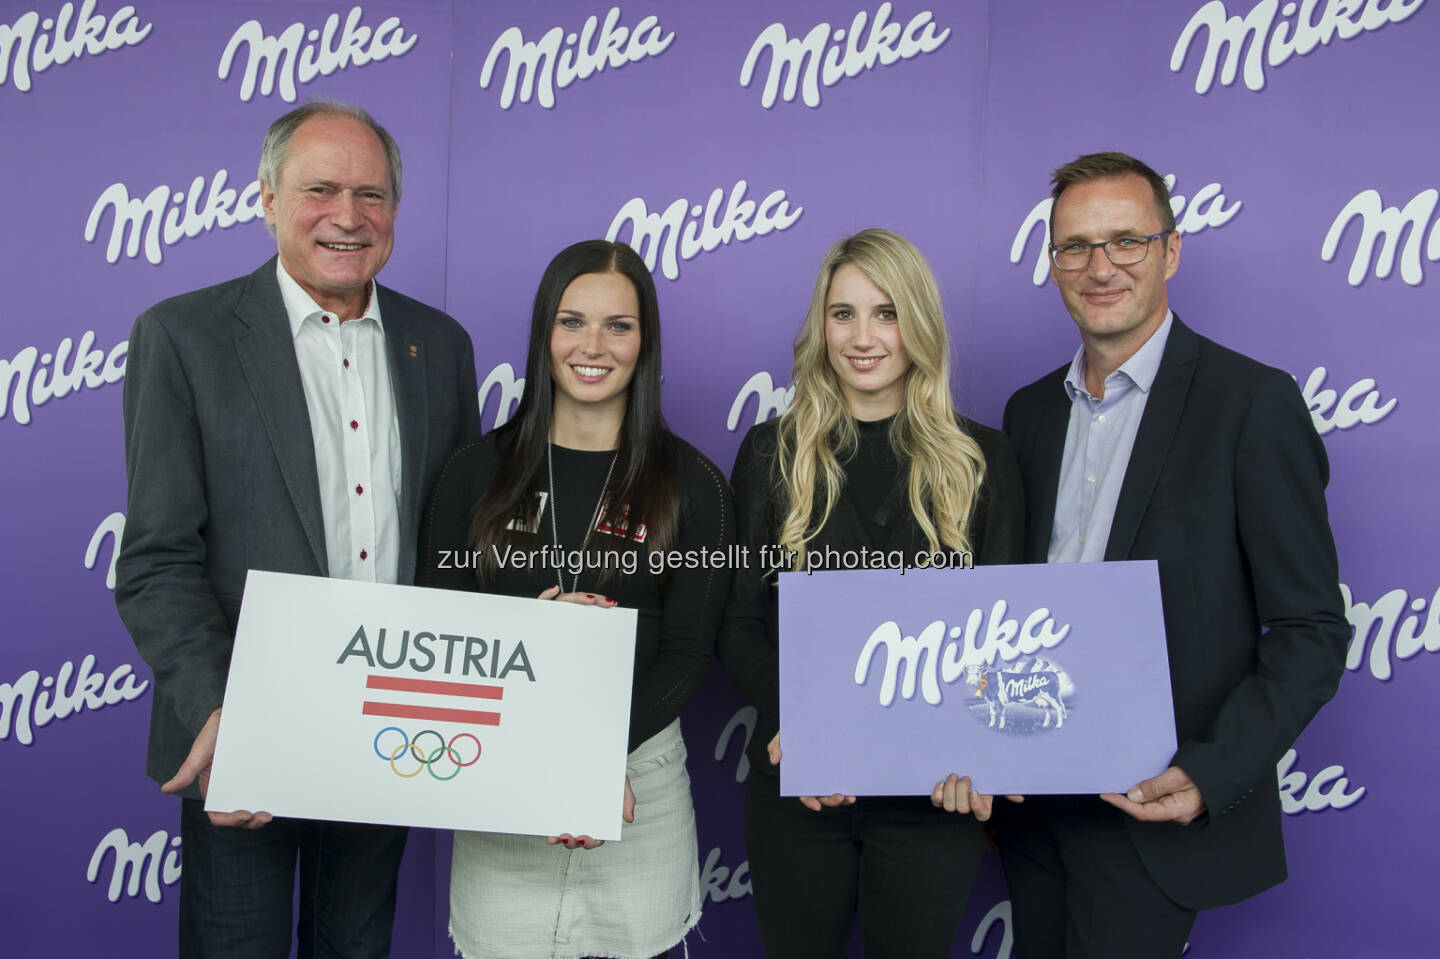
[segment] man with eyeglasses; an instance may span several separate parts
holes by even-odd
[[[1003,425],[1017,452],[1027,496],[1027,562],[1158,560],[1179,748],[1168,767],[1121,795],[1032,797],[996,811],[999,845],[1011,895],[1017,959],[1180,956],[1199,910],[1237,902],[1286,878],[1275,764],[1335,690],[1344,667],[1348,633],[1324,496],[1328,461],[1293,378],[1193,333],[1169,308],[1165,283],[1178,270],[1181,248],[1166,184],[1150,167],[1122,153],[1084,155],[1054,172],[1051,220],[1051,274],[1083,342],[1070,363],[1017,392],[1007,404]]]

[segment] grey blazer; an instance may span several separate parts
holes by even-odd
[[[254,273],[161,302],[138,317],[130,337],[123,400],[127,482],[127,518],[116,570],[115,600],[121,617],[154,676],[146,774],[159,783],[173,777],[210,713],[221,705],[246,571],[250,568],[328,576],[318,477],[309,418],[293,341],[272,258]],[[413,583],[421,516],[433,481],[454,448],[480,434],[476,379],[471,337],[448,315],[378,285],[402,449],[399,582]]]

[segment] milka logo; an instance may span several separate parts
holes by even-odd
[[[971,939],[970,950],[972,955],[980,955],[985,943],[989,937],[991,929],[998,926],[1001,931],[1000,940],[994,959],[1012,959],[1014,936],[1012,928],[1013,924],[1011,902],[1007,899],[999,902],[989,909],[979,922]]]
[[[542,108],[553,109],[555,88],[563,89],[609,67],[614,69],[663,53],[674,39],[675,33],[664,34],[656,16],[646,16],[632,29],[617,25],[621,15],[620,7],[611,7],[596,37],[597,16],[588,17],[578,35],[559,26],[553,27],[536,42],[526,42],[520,28],[512,26],[501,33],[491,48],[483,65],[479,83],[482,88],[490,88],[501,54],[508,54],[508,65],[499,100],[501,109],[509,109],[514,102],[518,80],[520,102],[529,103],[533,95]]]
[[[1343,765],[1329,765],[1310,778],[1301,770],[1292,770],[1296,757],[1296,749],[1290,748],[1277,765],[1282,812],[1290,815],[1334,809],[1339,810],[1352,806],[1364,796],[1366,789],[1362,786],[1351,792],[1347,791],[1349,784]]]
[[[67,2],[61,6],[58,16],[41,18],[37,11],[25,12],[11,26],[0,22],[0,87],[12,76],[14,89],[27,93],[32,87],[31,72],[38,74],[56,65],[63,65],[84,55],[97,56],[106,51],[139,44],[151,31],[153,24],[141,24],[133,6],[123,6],[107,20],[103,15],[95,13],[96,0],[84,0],[77,17],[73,3]]]
[[[1321,258],[1327,262],[1333,261],[1351,219],[1361,218],[1361,230],[1347,278],[1349,285],[1360,286],[1370,269],[1377,239],[1383,242],[1374,261],[1374,277],[1384,280],[1392,273],[1398,249],[1401,279],[1408,285],[1419,286],[1423,279],[1421,252],[1422,237],[1429,231],[1424,248],[1424,258],[1432,262],[1440,260],[1440,220],[1436,215],[1440,192],[1433,188],[1420,192],[1401,209],[1384,206],[1378,190],[1366,189],[1356,195],[1339,211],[1322,243]],[[1400,247],[1400,236],[1408,229],[1405,245]]]
[[[947,627],[943,621],[933,621],[916,636],[905,636],[895,621],[882,622],[867,639],[855,664],[854,684],[865,686],[875,653],[883,651],[885,660],[878,701],[887,708],[894,702],[898,682],[901,699],[913,700],[918,683],[923,700],[933,706],[942,703],[941,682],[951,685],[962,678],[968,665],[995,665],[997,659],[1006,662],[1059,645],[1070,632],[1070,624],[1057,625],[1048,608],[1041,607],[1028,614],[1022,622],[1007,615],[1008,605],[1004,599],[996,601],[987,616],[982,609],[971,609],[964,626]]]
[[[492,392],[498,393],[494,416],[489,429],[493,429],[507,422],[517,409],[522,397],[526,381],[524,377],[517,378],[513,367],[507,361],[494,367],[479,387],[478,398],[482,416]]]
[[[713,190],[704,206],[681,197],[670,203],[662,213],[650,213],[643,198],[635,197],[627,201],[616,214],[606,234],[607,241],[616,241],[623,227],[629,223],[631,236],[627,244],[643,256],[652,272],[659,260],[664,277],[673,280],[679,277],[679,260],[691,260],[702,252],[710,252],[733,241],[741,242],[790,227],[801,217],[803,206],[791,209],[783,189],[773,190],[758,204],[744,197],[749,184],[742,178],[731,190],[727,200],[723,187]]]
[[[1208,183],[1189,199],[1173,192],[1177,176],[1170,174],[1163,177],[1171,192],[1170,205],[1176,219],[1177,232],[1181,234],[1197,233],[1209,227],[1221,227],[1230,221],[1239,211],[1242,204],[1238,200],[1226,208],[1226,198],[1221,183]],[[1039,226],[1043,232],[1032,276],[1034,286],[1043,286],[1048,278],[1050,267],[1048,248],[1050,239],[1048,222],[1053,202],[1048,196],[1036,204],[1026,216],[1013,240],[1010,255],[1010,262],[1015,265],[1020,263],[1032,232]]]
[[[742,387],[731,406],[726,423],[727,431],[736,432],[743,409],[752,395],[757,398],[757,404],[754,425],[785,413],[793,400],[794,386],[776,387],[769,372],[760,371],[751,376]]]
[[[213,176],[207,194],[205,176],[195,176],[188,191],[174,190],[164,184],[154,187],[143,199],[131,197],[125,184],[116,182],[103,191],[93,206],[85,227],[84,239],[89,243],[95,240],[106,210],[113,209],[113,220],[106,256],[107,262],[114,263],[120,258],[123,243],[125,256],[138,257],[143,239],[146,260],[158,266],[163,260],[162,246],[172,246],[186,238],[193,238],[218,227],[222,229],[263,217],[258,180],[252,181],[239,193],[226,187],[228,172],[222,168]]]
[[[742,66],[739,79],[742,88],[750,85],[763,52],[770,51],[769,72],[760,98],[763,108],[772,107],[780,90],[781,77],[785,76],[782,100],[792,103],[799,89],[803,104],[814,109],[820,105],[820,86],[830,88],[845,77],[854,78],[862,72],[932,52],[942,46],[952,31],[948,27],[938,32],[931,11],[922,11],[911,18],[904,28],[888,20],[893,6],[887,1],[879,6],[863,44],[861,40],[869,14],[862,10],[855,15],[847,32],[845,27],[832,28],[829,22],[818,23],[802,39],[790,38],[784,24],[776,21],[765,28],[754,41]]]
[[[1324,366],[1313,369],[1302,389],[1302,395],[1307,404],[1316,432],[1322,436],[1336,429],[1345,430],[1361,424],[1374,424],[1384,419],[1396,406],[1397,400],[1393,398],[1377,405],[1380,395],[1372,378],[1361,378],[1338,395],[1335,389],[1322,388],[1328,371]]]
[[[719,847],[713,847],[708,854],[700,874],[700,884],[702,891],[702,900],[717,903],[740,898],[751,894],[751,887],[748,874],[748,859],[743,861],[732,870],[728,867],[721,865],[722,852]]]
[[[137,684],[130,665],[122,663],[109,674],[94,671],[95,655],[84,656],[78,672],[71,661],[63,662],[56,676],[41,677],[37,670],[32,669],[22,674],[14,684],[0,683],[0,740],[8,739],[13,728],[17,742],[27,746],[33,744],[33,730],[86,710],[97,711],[103,708],[139,698],[149,686],[149,680],[142,680]]]
[[[1372,604],[1353,601],[1350,589],[1343,583],[1339,586],[1345,605],[1345,614],[1354,631],[1349,643],[1346,670],[1359,671],[1365,663],[1365,646],[1370,641],[1369,670],[1374,678],[1384,681],[1392,677],[1391,653],[1398,660],[1408,660],[1423,652],[1440,653],[1440,589],[1429,601],[1429,609],[1426,613],[1427,599],[1419,596],[1411,600],[1405,590],[1397,588],[1387,592]],[[1405,615],[1407,606],[1411,613]]]
[[[730,744],[734,739],[737,732],[742,734],[734,776],[736,783],[743,783],[748,776],[750,765],[747,752],[757,722],[758,712],[754,706],[743,706],[737,710],[723,728],[717,740],[714,752],[715,762],[723,762]]]
[[[162,902],[162,886],[173,886],[181,876],[180,850],[181,836],[170,837],[165,830],[157,830],[143,842],[131,842],[124,828],[116,827],[104,836],[93,852],[85,877],[92,884],[96,882],[108,853],[114,852],[111,875],[107,895],[110,902],[117,902],[122,893],[134,899],[143,891],[146,899],[153,903]]]
[[[249,102],[254,94],[258,76],[260,95],[268,96],[278,87],[282,100],[293,103],[297,98],[296,83],[305,84],[320,76],[328,76],[338,70],[402,55],[413,47],[418,37],[405,34],[400,18],[392,16],[373,29],[359,24],[364,12],[359,5],[349,11],[338,38],[340,15],[334,12],[328,16],[323,28],[307,28],[303,22],[294,22],[277,37],[267,35],[261,23],[253,19],[244,23],[232,34],[219,60],[218,76],[221,81],[228,79],[232,65],[242,45],[248,45],[248,58],[240,90],[240,100]]]
[[[1202,28],[1207,30],[1207,43],[1195,82],[1195,92],[1203,94],[1210,90],[1222,52],[1226,55],[1220,76],[1221,85],[1230,86],[1235,80],[1243,46],[1249,42],[1244,62],[1244,83],[1252,91],[1261,91],[1265,85],[1264,66],[1278,67],[1293,56],[1303,56],[1335,39],[1348,40],[1391,23],[1401,22],[1413,15],[1426,0],[1364,0],[1363,9],[1361,0],[1325,0],[1325,7],[1317,22],[1315,14],[1321,0],[1286,0],[1282,7],[1279,0],[1262,0],[1245,16],[1228,16],[1223,0],[1211,0],[1196,11],[1182,31],[1173,49],[1170,64],[1171,72],[1180,72],[1191,44]],[[1277,13],[1294,21],[1277,20]]]
[[[0,420],[9,415],[14,422],[24,425],[31,423],[31,408],[85,389],[97,389],[104,385],[118,382],[124,377],[128,340],[122,341],[107,352],[94,348],[95,333],[88,330],[80,337],[78,348],[70,337],[63,337],[55,351],[41,353],[34,345],[23,348],[10,359],[0,358]]]
[[[96,528],[88,544],[84,559],[85,568],[93,570],[99,560],[100,549],[108,538],[111,544],[109,561],[106,567],[106,588],[113,591],[115,587],[115,568],[126,519],[125,514],[117,511],[109,514]]]

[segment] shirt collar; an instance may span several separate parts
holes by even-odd
[[[1144,393],[1148,394],[1158,373],[1168,336],[1172,328],[1173,312],[1168,311],[1161,325],[1142,346],[1111,375],[1123,375]],[[1077,395],[1090,395],[1085,386],[1085,352],[1083,343],[1074,356],[1065,376],[1064,387],[1069,398],[1073,402]]]
[[[277,258],[277,278],[292,334],[292,338],[298,338],[305,321],[313,317],[319,317],[326,313],[287,271]],[[383,325],[374,278],[370,282],[370,293],[364,315],[358,319],[373,319],[377,327],[383,332]]]

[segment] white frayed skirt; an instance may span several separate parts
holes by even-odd
[[[622,838],[588,851],[547,845],[543,837],[473,832],[455,832],[450,887],[450,935],[464,959],[578,959],[591,956],[615,959],[648,959],[679,943],[700,918],[701,906],[694,810],[685,763],[686,751],[678,719],[635,749],[627,758],[627,773],[636,798],[635,823],[622,825]]]

